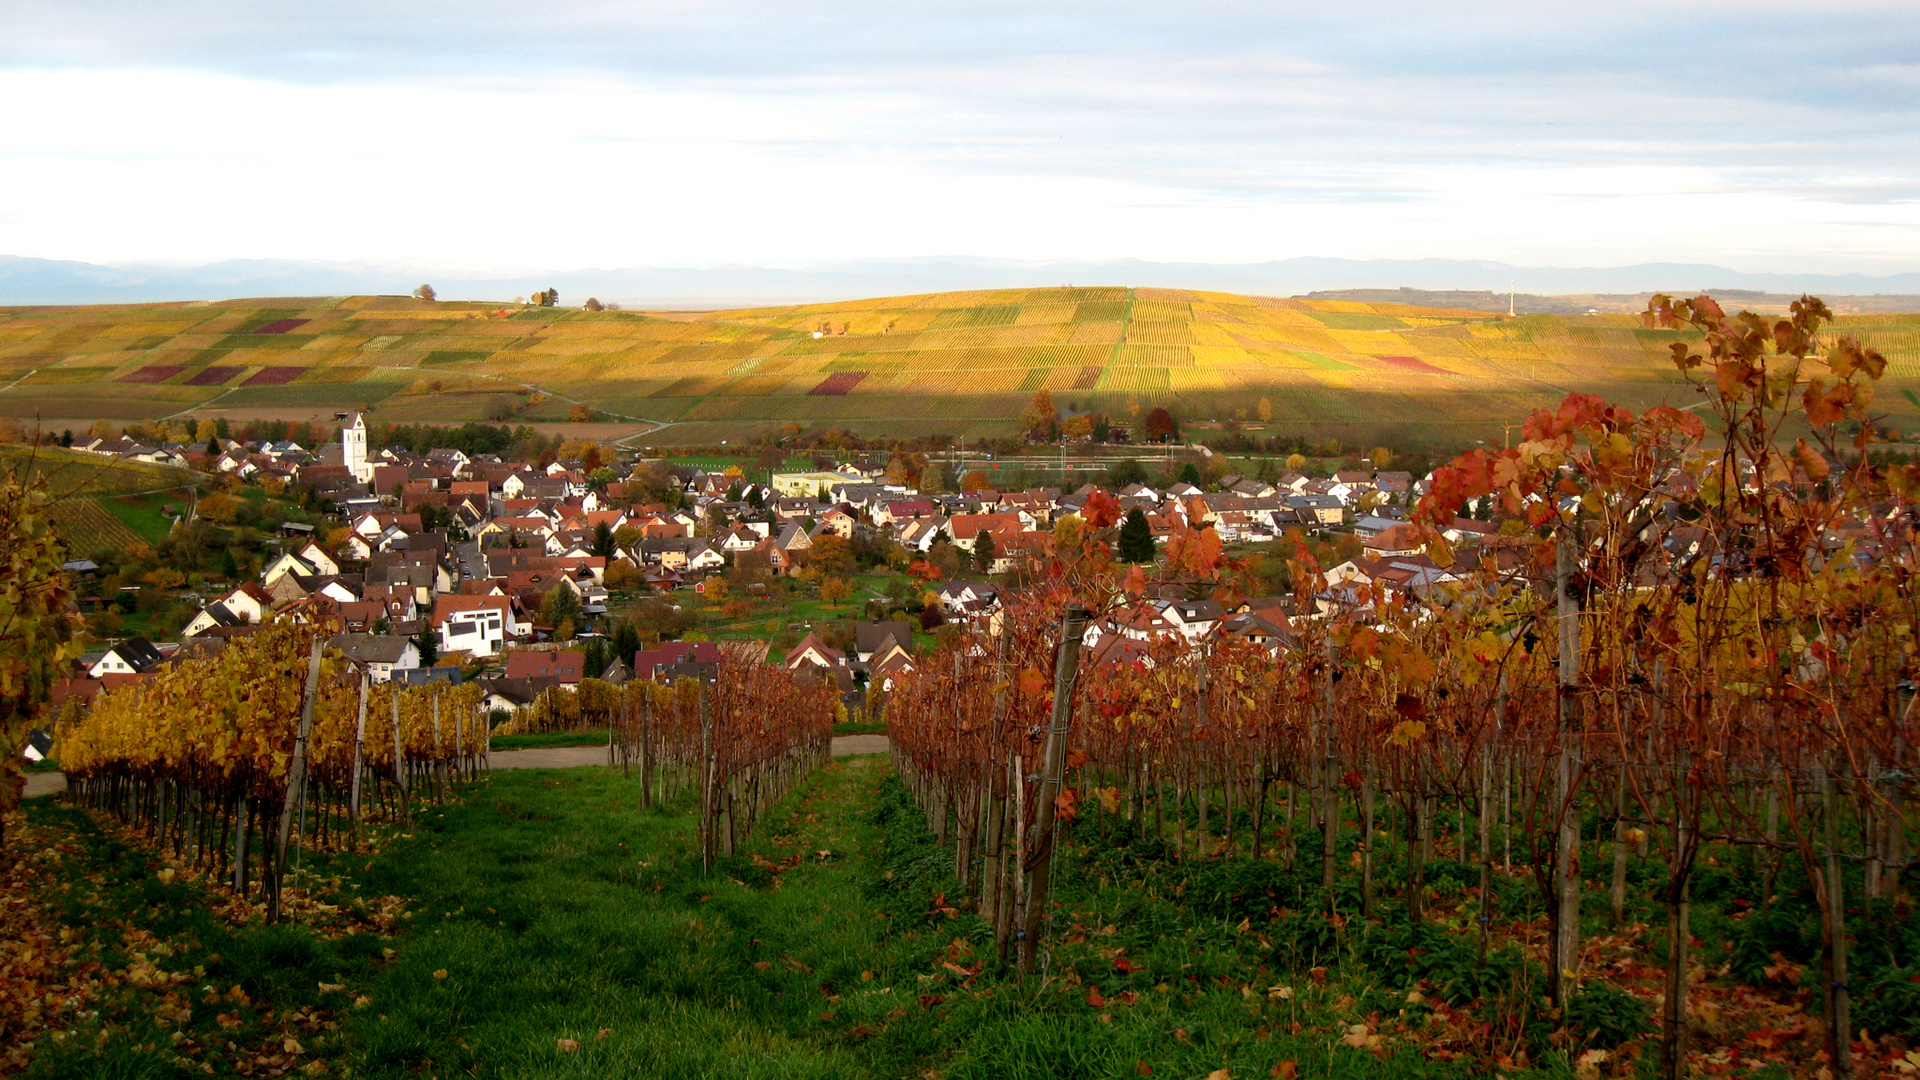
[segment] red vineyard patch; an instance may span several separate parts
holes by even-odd
[[[215,365],[201,369],[186,380],[186,385],[200,386],[223,385],[241,372],[242,368],[238,366],[223,366]]]
[[[846,394],[870,374],[864,371],[846,371],[829,374],[824,380],[808,392],[813,396],[841,396]]]
[[[306,369],[298,366],[277,365],[264,367],[244,382],[242,386],[277,386],[289,384]]]
[[[1440,374],[1454,374],[1454,372],[1427,363],[1415,357],[1407,356],[1383,355],[1376,355],[1374,359],[1403,370],[1425,373]]]
[[[150,384],[162,383],[180,374],[185,370],[184,366],[150,366],[139,369],[121,377],[118,381],[125,383]]]

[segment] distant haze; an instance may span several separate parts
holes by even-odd
[[[636,308],[711,308],[808,303],[967,289],[1113,285],[1169,287],[1276,296],[1358,289],[1508,291],[1544,296],[1745,290],[1856,296],[1920,293],[1920,272],[1886,276],[1746,273],[1709,265],[1649,264],[1604,268],[1518,267],[1497,263],[1436,259],[1403,261],[1303,258],[1252,264],[1158,263],[1134,260],[1032,262],[978,259],[851,260],[801,268],[752,267],[579,269],[543,271],[475,271],[399,263],[245,260],[182,267],[153,264],[106,265],[0,256],[0,305],[123,303],[208,300],[261,296],[314,296],[410,293],[418,284],[431,283],[441,298],[507,302],[551,286],[559,291],[562,305],[575,306],[590,296]]]

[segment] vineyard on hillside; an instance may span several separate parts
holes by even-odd
[[[961,432],[983,422],[1003,433],[1031,392],[1043,387],[1118,416],[1135,404],[1167,404],[1184,417],[1231,418],[1257,394],[1274,398],[1280,425],[1343,423],[1487,426],[1580,387],[1638,408],[1695,401],[1665,360],[1667,344],[1694,335],[1686,328],[1646,328],[1625,315],[1503,317],[1488,312],[1143,288],[1139,289],[1016,289],[719,312],[597,312],[374,297],[73,309],[0,308],[0,386],[0,414],[62,418],[152,418],[202,406],[248,414],[297,415],[376,404],[396,420],[475,418],[501,394],[523,394],[527,381],[556,396],[521,413],[526,419],[564,420],[573,397],[617,416],[701,422],[685,439],[727,432],[737,438],[792,419],[899,434],[929,418]],[[1841,315],[1840,326],[1889,358],[1888,378],[1906,384],[1920,379],[1920,355],[1911,315]],[[1889,394],[1886,404],[1906,416],[1912,403]],[[933,412],[912,412],[931,397]]]
[[[1703,1063],[1762,1067],[1791,1042],[1798,1065],[1843,1077],[1918,1038],[1920,951],[1904,882],[1915,861],[1916,626],[1920,626],[1920,471],[1872,467],[1842,425],[1861,422],[1886,359],[1846,336],[1815,345],[1826,312],[1812,301],[1783,321],[1726,317],[1706,298],[1657,308],[1658,321],[1700,330],[1705,350],[1675,349],[1678,370],[1703,376],[1730,441],[1709,447],[1700,417],[1664,407],[1637,413],[1579,394],[1532,416],[1516,449],[1474,453],[1439,471],[1414,517],[1451,579],[1408,594],[1362,588],[1321,618],[1298,618],[1279,657],[1243,643],[1096,642],[1101,662],[1079,661],[1086,620],[1170,588],[1231,597],[1238,579],[1206,533],[1175,536],[1163,581],[1116,573],[1101,541],[1051,554],[1041,588],[1009,608],[995,634],[961,637],[891,696],[887,710],[900,769],[1004,957],[1027,969],[1059,934],[1048,899],[1063,832],[1133,836],[1127,860],[1201,864],[1239,858],[1275,870],[1217,898],[1296,975],[1372,949],[1389,984],[1472,1018],[1432,1045],[1491,1065],[1527,1046],[1612,1052],[1652,1035],[1661,1076],[1682,1077]],[[1657,967],[1603,953],[1583,932],[1650,908],[1664,914]],[[1439,535],[1472,497],[1496,499],[1506,526],[1486,547],[1453,553]],[[1695,955],[1694,886],[1710,882],[1726,951]],[[1705,977],[1750,987],[1739,1026],[1706,998]],[[1294,595],[1322,593],[1321,570],[1299,551]],[[1818,442],[1778,438],[1789,411],[1812,425]],[[1115,509],[1089,504],[1090,526],[1111,526]]]

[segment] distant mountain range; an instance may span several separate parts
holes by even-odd
[[[1307,257],[1253,264],[1161,263],[1137,260],[1028,262],[965,257],[845,261],[792,269],[744,266],[516,271],[457,270],[414,263],[374,261],[232,260],[187,267],[147,263],[112,265],[0,255],[0,305],[91,304],[233,299],[238,297],[403,294],[429,282],[443,299],[509,300],[552,286],[567,305],[590,297],[640,308],[732,308],[989,288],[1115,285],[1187,288],[1270,296],[1319,295],[1392,300],[1382,293],[1404,289],[1474,300],[1460,305],[1488,309],[1493,295],[1503,310],[1508,283],[1526,295],[1523,311],[1620,310],[1631,298],[1655,291],[1899,297],[1905,310],[1920,308],[1920,271],[1886,276],[1746,273],[1706,264],[1658,263],[1606,268],[1518,267],[1496,262],[1455,260],[1355,260]]]

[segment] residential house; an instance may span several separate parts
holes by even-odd
[[[418,669],[420,659],[418,647],[410,638],[366,633],[344,633],[329,639],[327,646],[343,654],[354,666],[366,670],[372,683],[383,684],[393,679],[396,671]]]
[[[136,636],[109,647],[85,666],[88,678],[101,679],[108,675],[129,675],[145,673],[153,670],[167,658],[151,641],[144,637]]]
[[[514,634],[515,623],[510,598],[497,595],[442,595],[437,601],[429,623],[439,636],[441,652],[465,652],[475,656],[492,656],[501,652],[507,639]]]
[[[540,651],[518,650],[507,654],[504,674],[509,678],[520,678],[552,676],[558,680],[560,686],[570,689],[577,689],[583,677],[584,651]]]

